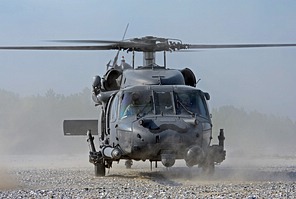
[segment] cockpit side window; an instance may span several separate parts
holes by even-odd
[[[202,95],[198,92],[195,96],[194,94],[195,98],[194,96],[194,102],[196,105],[197,110],[196,108],[196,110],[199,112],[197,112],[200,116],[207,117],[208,117],[207,105],[206,104],[204,96]]]
[[[176,104],[177,114],[185,114],[196,115],[194,114],[204,117],[208,117],[208,113],[206,103],[203,96],[199,91],[190,91],[189,90],[185,91],[175,92]]]
[[[119,103],[118,100],[118,96],[114,96],[116,97],[112,100],[111,111],[110,109],[111,119],[110,117],[111,122],[115,122],[117,118],[118,104]]]

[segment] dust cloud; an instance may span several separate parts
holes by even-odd
[[[68,96],[59,95],[50,90],[43,96],[39,96],[21,97],[16,94],[0,89],[0,148],[1,188],[8,188],[16,184],[6,179],[13,179],[14,175],[10,174],[12,168],[54,168],[82,166],[89,166],[88,159],[88,144],[86,141],[86,136],[66,137],[63,134],[63,128],[62,124],[64,119],[83,118],[96,118],[96,110],[90,99],[90,90],[86,89],[79,93]],[[83,157],[79,156],[83,153]]]
[[[97,118],[96,109],[90,99],[91,92],[88,88],[79,93],[68,96],[57,94],[52,90],[50,90],[43,96],[20,97],[16,94],[0,89],[0,133],[1,137],[0,144],[0,154],[5,155],[50,154],[71,154],[84,153],[89,148],[85,141],[87,137],[65,137],[63,134],[63,119],[82,119]]]
[[[20,186],[16,179],[15,178],[13,174],[9,173],[8,169],[3,165],[0,165],[0,191],[3,190],[14,189]]]
[[[296,172],[295,167],[291,166],[296,164],[296,159],[285,160],[278,158],[273,158],[253,159],[253,161],[243,158],[233,158],[231,157],[220,165],[216,165],[215,172],[213,175],[205,174],[202,169],[195,166],[191,168],[187,167],[184,160],[177,160],[174,166],[170,168],[165,168],[163,165],[159,164],[157,168],[153,167],[150,171],[150,164],[148,161],[144,162],[140,161],[133,164],[132,169],[125,169],[124,163],[115,164],[108,174],[109,177],[136,178],[144,178],[150,180],[155,181],[159,184],[174,186],[185,185],[210,184],[225,183],[257,182],[288,181],[292,182],[296,180]]]
[[[296,146],[294,143],[296,136],[296,123],[288,118],[271,115],[267,115],[256,111],[246,111],[243,109],[236,108],[232,106],[225,106],[213,110],[213,123],[214,127],[213,132],[215,140],[218,134],[219,128],[223,128],[225,132],[225,147],[230,157],[256,157],[276,157],[291,158],[295,157]]]

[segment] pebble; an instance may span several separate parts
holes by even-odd
[[[21,198],[47,199],[58,198],[66,199],[103,198],[201,198],[217,198],[221,199],[240,198],[252,199],[265,198],[296,198],[296,175],[292,175],[288,178],[277,178],[271,177],[273,171],[269,171],[270,176],[265,176],[262,181],[261,178],[240,178],[237,173],[233,179],[230,175],[223,175],[223,168],[218,170],[218,174],[210,178],[201,177],[199,173],[188,178],[189,174],[173,168],[169,171],[159,169],[155,172],[148,169],[128,169],[122,168],[109,173],[104,177],[94,177],[92,167],[90,164],[90,167],[68,168],[13,168],[8,171],[8,175],[14,178],[16,182],[14,186],[7,189],[0,189],[0,198],[6,198],[10,199]],[[251,176],[264,175],[267,173],[263,171],[254,170]],[[296,173],[294,170],[276,169],[275,173],[281,172]],[[1,179],[3,185],[4,179]]]

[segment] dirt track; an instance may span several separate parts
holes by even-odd
[[[65,156],[45,157],[25,157],[5,157],[5,164],[2,168],[0,186],[0,198],[118,198],[210,198],[296,198],[296,160],[292,158],[254,158],[249,160],[238,158],[234,158],[216,167],[216,173],[211,177],[203,176],[199,169],[195,167],[190,169],[186,167],[182,161],[178,161],[173,168],[166,169],[159,164],[159,167],[150,172],[150,166],[149,162],[134,162],[133,168],[129,170],[124,168],[124,160],[119,164],[115,163],[109,172],[106,177],[94,177],[92,165],[87,162],[87,157],[81,156],[77,156],[69,157]]]

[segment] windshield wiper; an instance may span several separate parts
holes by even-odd
[[[187,109],[189,108],[186,108],[186,107],[181,101],[177,99],[177,103],[179,103],[185,111],[194,116],[196,114],[191,111]]]
[[[143,117],[148,114],[148,113],[152,111],[152,105],[151,100],[150,102],[146,103],[144,107],[138,111],[137,116],[139,118]],[[148,111],[145,111],[144,113],[144,111],[147,107],[148,109]],[[150,106],[150,110],[149,108]]]

